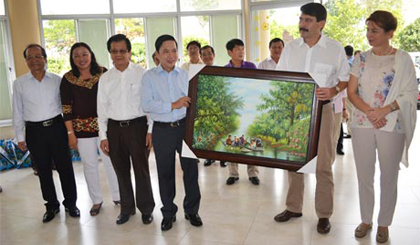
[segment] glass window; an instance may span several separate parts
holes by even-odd
[[[289,7],[285,8],[280,8],[276,9],[252,11],[251,28],[250,34],[251,40],[251,61],[257,64],[269,56],[269,51],[268,44],[270,40],[276,37],[282,39],[285,44],[296,38],[300,37],[298,27],[300,11],[300,7]]]
[[[77,14],[101,14],[110,13],[109,0],[88,0],[90,1],[82,0],[74,0],[70,1],[64,0],[40,0],[41,5],[41,9],[42,15],[54,15]]]
[[[44,32],[44,36],[46,49],[48,57],[47,56],[48,64],[48,71],[56,74],[61,75],[70,70],[69,58],[70,48],[76,41],[74,20],[43,20]]]
[[[160,0],[156,1],[144,0],[139,0],[135,1],[131,0],[115,0],[113,1],[114,7],[114,12],[117,13],[138,13],[161,12],[176,12],[176,0]]]
[[[180,0],[181,10],[182,11],[193,11],[212,10],[232,10],[241,9],[241,0]]]
[[[222,66],[226,65],[229,62],[230,58],[227,53],[225,46],[227,42],[233,38],[240,38],[239,27],[239,16],[235,15],[228,15],[226,16],[211,16],[211,25],[212,41],[213,47],[215,51],[215,65]]]
[[[146,60],[146,51],[145,40],[144,23],[143,18],[125,18],[123,19],[115,19],[115,27],[116,33],[121,34],[119,33],[126,35],[128,39],[130,39],[132,46],[132,62],[139,64],[145,68],[147,67]]]
[[[282,4],[281,3],[289,4],[293,2],[297,2],[300,5],[302,5],[308,2],[312,2],[321,3],[321,1],[325,4],[325,2],[330,1],[332,0],[310,0],[305,1],[301,0],[288,1],[282,0],[251,0],[251,2],[271,2],[276,4],[278,3]]]
[[[78,31],[79,41],[87,43],[91,48],[95,55],[97,62],[102,66],[109,68],[109,57],[106,43],[108,39],[108,32],[109,28],[108,27],[107,20],[78,20]]]
[[[181,19],[182,39],[183,61],[188,63],[189,59],[186,47],[189,42],[194,40],[199,42],[202,46],[210,44],[209,25],[209,16],[190,16],[188,17],[182,17]]]
[[[160,35],[167,34],[174,36],[176,39],[175,24],[175,20],[176,19],[168,17],[170,18],[147,18],[146,21],[146,26],[147,46],[147,50],[149,51],[147,55],[147,59],[148,61],[149,67],[154,67],[154,62],[153,64],[152,55],[154,51],[155,53],[155,42],[156,40]],[[181,45],[178,39],[178,45]]]
[[[11,90],[10,71],[8,59],[7,54],[7,46],[5,22],[0,20],[0,106],[0,120],[6,120],[12,118],[11,107],[11,102],[10,98]]]
[[[0,0],[0,15],[5,15],[5,9],[4,0]]]
[[[251,0],[251,2],[284,2],[284,0]]]

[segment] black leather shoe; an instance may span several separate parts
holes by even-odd
[[[204,163],[204,166],[210,166],[211,164],[215,162],[215,160],[210,159],[206,159]]]
[[[203,224],[203,223],[199,215],[197,214],[185,214],[185,219],[190,221],[191,225],[198,227],[202,226]]]
[[[173,218],[164,218],[162,221],[161,226],[161,230],[164,231],[170,230],[172,227],[173,222],[177,221],[176,220],[176,216],[171,217]]]
[[[320,218],[317,225],[317,229],[318,233],[322,234],[326,234],[330,232],[331,226],[331,225],[328,218]]]
[[[239,177],[229,177],[226,182],[227,185],[231,185],[235,183],[235,182],[239,180]]]
[[[53,218],[54,220],[55,214],[56,214],[60,212],[60,210],[58,207],[57,209],[53,209],[47,210],[43,217],[43,222],[46,223],[52,220]]]
[[[226,167],[227,165],[225,161],[220,161],[220,166],[222,167]]]
[[[337,154],[340,155],[344,155],[345,153],[341,150],[337,150]]]
[[[133,214],[128,214],[122,213],[117,217],[116,224],[118,225],[126,223],[130,218],[130,216],[135,214],[135,212],[131,213]]]
[[[250,177],[249,179],[252,184],[255,185],[259,185],[260,183],[260,181],[258,177]]]
[[[302,216],[302,213],[297,213],[291,212],[287,210],[286,210],[281,213],[275,216],[274,219],[275,221],[280,222],[285,222],[291,219],[292,218],[297,218]]]
[[[150,224],[153,220],[153,218],[152,214],[142,214],[142,220],[143,224]]]
[[[67,207],[66,206],[65,211],[68,212],[71,217],[80,217],[80,210],[75,206],[71,207]]]
[[[346,134],[342,137],[344,138],[348,138],[346,139],[351,138],[351,135],[347,134]]]

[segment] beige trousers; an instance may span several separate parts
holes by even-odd
[[[229,167],[229,177],[239,177],[238,166],[238,164],[236,163],[230,163],[228,169]],[[258,177],[259,171],[257,166],[253,165],[247,165],[247,170],[249,178],[250,177]]]
[[[316,170],[316,180],[315,207],[318,218],[330,218],[333,212],[333,203],[334,187],[332,169],[332,165],[335,159],[337,141],[336,136],[337,130],[340,125],[342,113],[334,113],[332,103],[328,103],[323,106],[320,131],[318,150],[318,156]],[[298,213],[302,212],[304,189],[304,174],[293,172],[289,172],[289,188],[286,201],[287,210]]]
[[[372,224],[372,219],[374,207],[374,180],[376,159],[378,154],[380,172],[380,207],[378,219],[378,225],[385,227],[391,225],[396,204],[397,196],[397,188],[399,168],[399,163],[401,159],[404,147],[405,139],[405,135],[397,133],[383,131],[375,129],[357,128],[353,128],[352,142],[359,186],[359,199],[362,222],[368,224]]]

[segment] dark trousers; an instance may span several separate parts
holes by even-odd
[[[136,205],[142,214],[150,214],[153,212],[155,205],[152,191],[148,159],[148,151],[146,145],[146,136],[148,127],[146,117],[142,117],[130,121],[129,125],[125,124],[121,124],[117,121],[109,120],[107,134],[110,150],[110,157],[117,176],[119,186],[121,202],[121,214],[130,214],[135,212]],[[136,196],[134,201],[133,187],[131,180],[131,161],[133,166],[135,180]]]
[[[31,123],[26,123],[26,140],[27,146],[36,164],[42,192],[43,198],[47,203],[45,204],[48,209],[57,209],[60,205],[57,199],[52,173],[51,163],[54,161],[58,172],[64,197],[63,205],[66,207],[71,207],[76,205],[77,195],[75,178],[68,144],[68,135],[61,115],[53,124],[47,127],[40,125],[35,125]]]
[[[341,126],[339,138],[337,144],[337,149],[335,150],[339,151],[343,151],[343,137],[344,133],[343,130],[343,126],[341,122],[340,126]]]
[[[177,205],[173,202],[176,194],[175,175],[175,152],[182,153],[182,142],[184,137],[185,127],[185,122],[178,127],[160,126],[155,123],[153,129],[153,133],[152,135],[157,167],[160,192],[161,199],[163,206],[161,209],[163,217],[168,218],[175,216],[178,209]],[[188,214],[194,214],[198,213],[201,196],[198,181],[198,163],[196,159],[193,159],[180,157],[181,166],[183,171],[183,179],[185,191],[185,197],[183,202],[184,212]]]

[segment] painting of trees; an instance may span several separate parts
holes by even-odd
[[[200,75],[197,92],[196,111],[193,136],[193,147],[201,149],[218,150],[236,153],[244,153],[277,158],[281,157],[285,158],[295,154],[293,157],[305,158],[308,144],[308,138],[313,99],[314,84],[282,81],[266,81],[246,79],[235,80],[227,77],[217,76]],[[230,134],[233,139],[241,136],[244,140],[242,145],[230,147],[224,143]],[[250,144],[253,140],[262,142],[262,147],[255,149]],[[249,83],[255,82],[255,86],[266,87],[265,92],[253,86]],[[252,99],[249,94],[253,94]]]
[[[294,83],[282,81],[272,81],[270,84],[271,87],[268,94],[261,95],[261,104],[256,107],[262,114],[256,118],[254,122],[250,127],[248,132],[251,136],[261,138],[273,146],[282,148],[291,146],[300,150],[305,151],[303,138],[307,137],[310,122],[308,119],[311,115],[314,85],[303,83]]]
[[[313,110],[315,83],[298,80],[278,80],[278,74],[265,74],[273,78],[253,78],[247,77],[253,75],[252,70],[244,70],[247,76],[242,77],[242,72],[237,69],[232,69],[216,67],[206,67],[198,75],[191,80],[191,89],[197,93],[192,93],[192,106],[188,114],[194,118],[189,123],[193,129],[187,130],[187,139],[192,147],[205,153],[214,152],[227,153],[242,156],[261,157],[267,159],[274,159],[305,163],[308,157],[313,157],[314,152],[310,139],[311,132],[317,133],[316,117],[318,112]],[[258,74],[266,71],[254,71]]]
[[[194,146],[198,148],[202,148],[206,149],[214,147],[219,140],[227,133],[236,130],[239,124],[238,117],[238,109],[242,108],[243,102],[239,97],[234,94],[229,92],[228,85],[229,82],[224,77],[218,76],[214,76],[200,75],[200,83],[198,84],[197,95],[196,112],[194,127],[194,139],[196,139]]]

